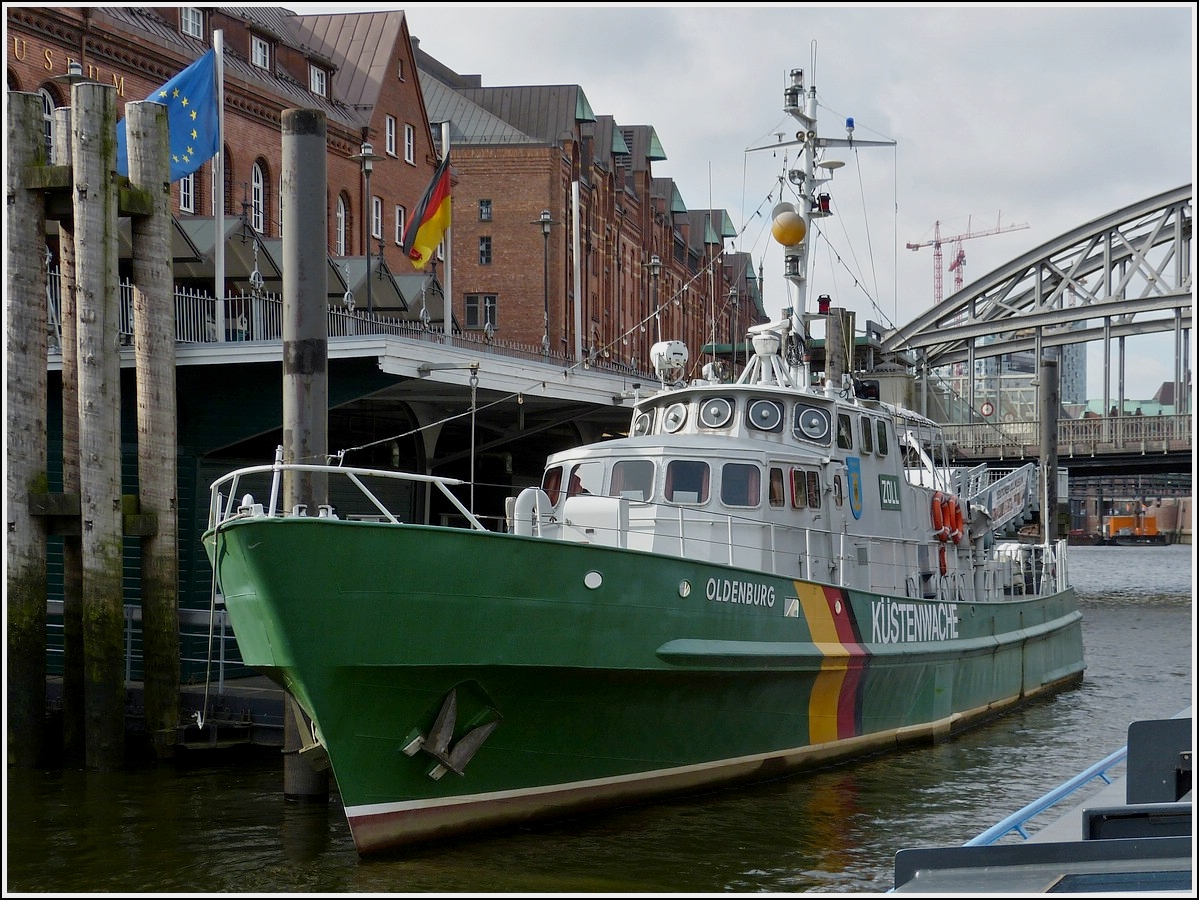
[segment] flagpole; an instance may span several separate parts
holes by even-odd
[[[218,326],[217,340],[224,340],[225,252],[224,234],[225,230],[224,217],[225,196],[224,189],[223,143],[225,107],[224,99],[223,44],[223,30],[218,29],[213,32],[213,47],[215,51],[215,64],[218,134],[217,151],[213,162],[215,243],[214,252],[214,277],[217,308],[215,316]]]
[[[447,228],[443,237],[446,257],[443,280],[443,326],[447,343],[452,343],[451,307],[452,289],[452,214],[450,224]],[[450,122],[444,120],[441,124],[442,136],[442,155],[444,159],[448,154],[450,149]]]

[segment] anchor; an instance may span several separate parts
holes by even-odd
[[[431,729],[427,735],[414,729],[403,748],[405,755],[412,756],[422,750],[437,760],[437,764],[426,774],[435,780],[440,780],[448,770],[463,776],[465,767],[501,721],[498,717],[471,728],[451,747],[457,719],[457,689],[453,688],[446,696]],[[491,713],[499,714],[492,708]]]

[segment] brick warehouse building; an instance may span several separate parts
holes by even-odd
[[[419,50],[402,11],[306,16],[262,7],[6,7],[7,88],[41,93],[50,129],[52,109],[69,103],[69,64],[78,60],[85,76],[117,87],[118,104],[142,98],[204,53],[218,28],[225,36],[225,217],[228,230],[251,226],[261,238],[278,242],[280,225],[281,111],[301,107],[324,111],[328,129],[328,241],[331,263],[364,310],[364,294],[373,295],[370,312],[442,326],[441,288],[448,282],[454,330],[468,337],[522,347],[548,347],[551,357],[648,373],[648,348],[658,337],[655,309],[663,338],[684,340],[690,348],[737,341],[748,325],[765,319],[749,255],[721,253],[734,231],[724,210],[689,211],[672,179],[653,177],[651,164],[666,158],[652,125],[627,126],[593,112],[580,85],[484,88],[478,75],[460,76]],[[416,274],[400,250],[403,231],[439,160],[444,123],[448,123],[454,178],[448,278],[444,261]],[[184,226],[213,215],[212,165],[208,163],[189,179],[173,184],[173,210]],[[225,291],[249,290],[249,262],[228,268]],[[368,201],[359,155],[365,142],[375,154]],[[175,267],[178,281],[220,294],[202,275]],[[279,290],[279,275],[266,267],[266,290]],[[367,254],[372,254],[376,277],[366,289]],[[573,195],[578,184],[578,230],[575,236]],[[342,284],[330,281],[331,300],[340,299]],[[541,227],[542,210],[550,213],[548,236]],[[575,277],[583,287],[576,306]]]
[[[549,308],[551,363],[576,357],[576,336],[594,366],[648,376],[648,347],[656,337],[652,309],[660,307],[663,337],[684,337],[693,351],[712,337],[709,315],[718,315],[717,344],[764,318],[748,255],[719,254],[732,230],[724,211],[688,211],[673,180],[652,176],[652,165],[665,157],[652,125],[626,126],[592,111],[580,86],[481,88],[478,76],[458,76],[420,52],[402,12],[303,17],[264,8],[40,8],[8,5],[4,53],[8,89],[42,94],[48,138],[54,109],[69,101],[70,62],[80,62],[84,76],[116,87],[118,105],[143,98],[205,52],[215,28],[224,32],[226,277],[223,296],[214,290],[212,164],[206,164],[186,183],[172,184],[176,287],[202,291],[232,306],[261,261],[266,291],[281,290],[281,276],[266,257],[279,245],[280,114],[287,108],[318,108],[328,118],[329,303],[338,305],[348,289],[364,311],[365,249],[384,253],[372,282],[376,311],[419,327],[423,310],[440,329],[439,280],[450,282],[456,344],[509,352],[516,363],[541,358],[545,306]],[[500,514],[514,486],[537,482],[546,453],[628,423],[620,408],[586,409],[555,399],[493,408],[491,424],[504,441],[468,469],[469,423],[451,421],[430,440],[408,434],[464,397],[447,392],[413,400],[370,353],[330,361],[329,427],[331,448],[373,444],[354,461],[455,476],[477,482],[480,513]],[[279,339],[247,341],[219,327],[208,337],[181,337],[189,359],[178,364],[179,606],[196,615],[194,631],[182,633],[184,677],[203,677],[212,572],[198,542],[206,523],[206,485],[232,468],[269,459],[280,439]],[[426,189],[439,158],[443,122],[448,122],[454,178],[449,280],[443,264],[415,273],[400,251],[400,222]],[[50,490],[60,490],[62,395],[52,357],[48,400]],[[365,182],[357,156],[365,140],[378,156],[370,184],[376,236],[364,242]],[[138,538],[125,537],[126,604],[139,604]],[[51,544],[49,597],[63,597],[60,538]],[[125,488],[135,484],[136,441],[124,421]],[[572,291],[576,270],[585,289],[576,333]],[[576,258],[572,201],[577,177],[580,223]],[[132,397],[133,369],[122,368],[122,394]],[[539,215],[550,211],[550,234],[544,238]],[[648,263],[659,257],[657,279]]]

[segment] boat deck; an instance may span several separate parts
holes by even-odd
[[[1174,719],[1133,723],[1130,728],[1126,772],[1096,788],[1092,782],[1118,764],[1123,754],[1114,755],[960,847],[904,849],[896,853],[894,893],[1002,894],[1013,893],[1130,893],[1193,897],[1191,721],[1189,708]],[[992,843],[1013,832],[1025,833],[1024,825],[1041,812],[1090,782],[1082,797],[1019,843]]]

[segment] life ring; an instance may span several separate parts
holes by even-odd
[[[956,543],[960,543],[962,532],[962,515],[960,505],[955,497],[945,495],[945,508],[943,516],[948,534],[948,539]]]
[[[949,530],[944,519],[945,509],[944,499],[942,493],[938,491],[934,495],[931,506],[932,520],[932,525],[934,534],[940,542],[944,542],[948,539]]]
[[[955,542],[960,545],[968,541],[968,536],[962,508],[960,503],[955,502],[954,508],[955,518],[954,528],[955,536]]]
[[[947,575],[948,570],[947,557],[947,551],[946,544],[942,543],[939,547],[939,564],[940,574],[943,576]]]

